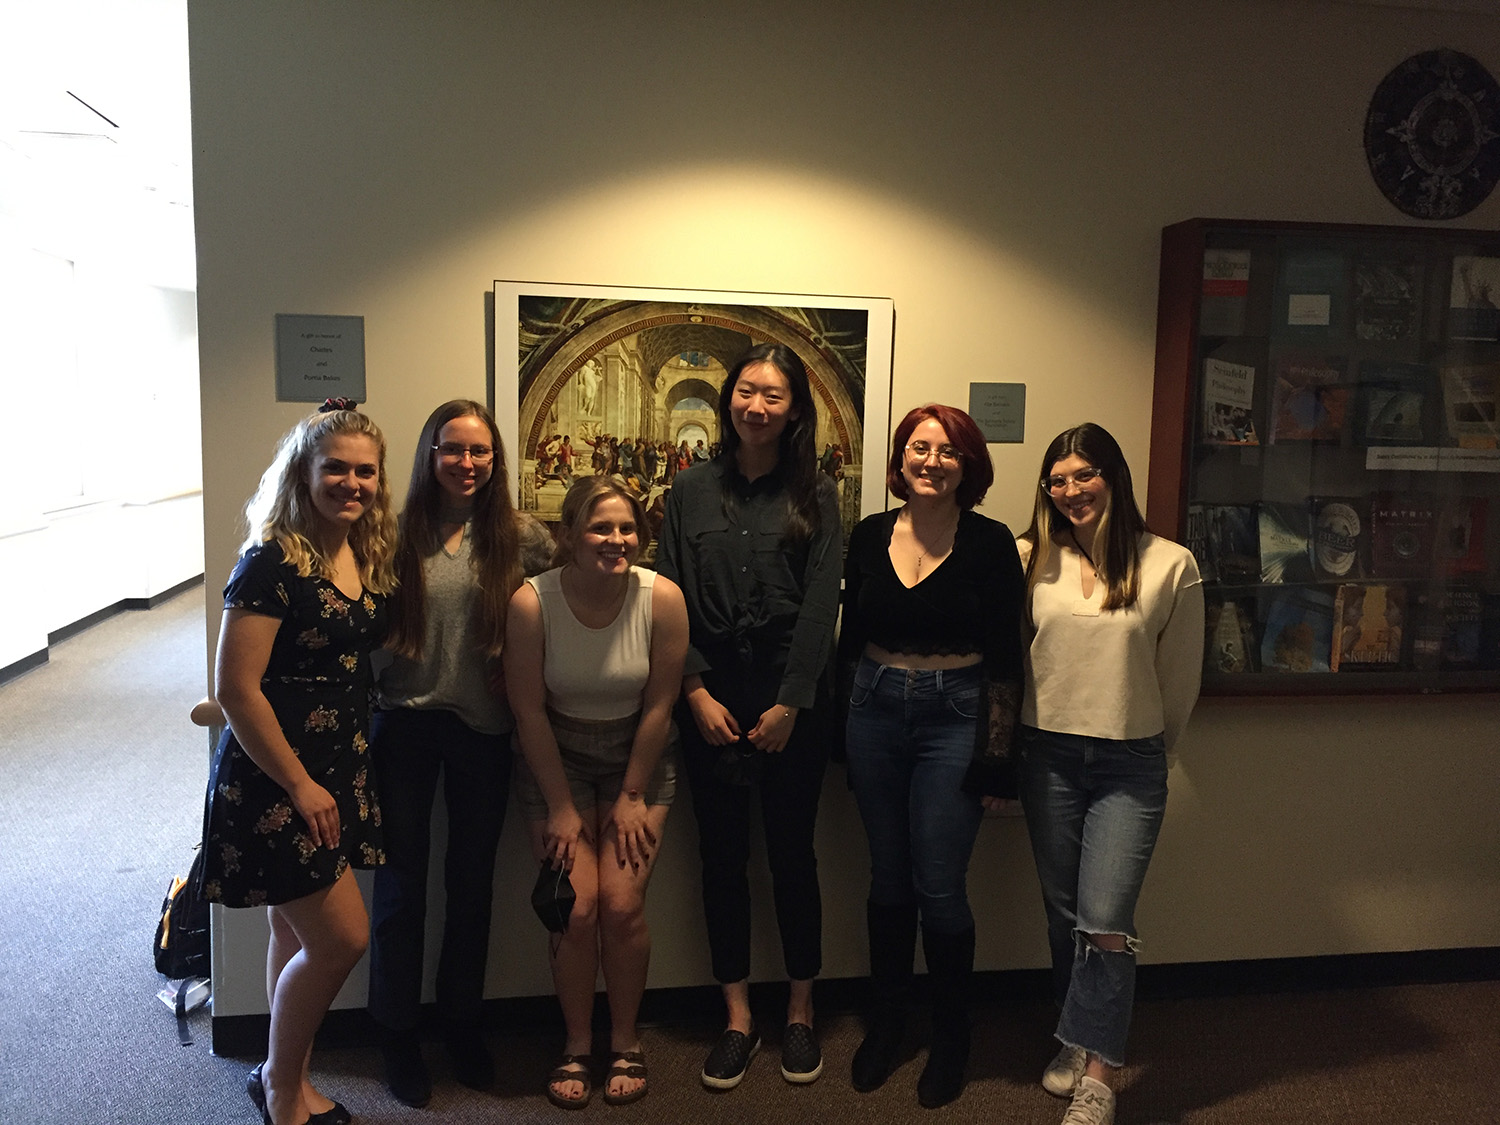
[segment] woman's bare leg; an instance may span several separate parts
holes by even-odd
[[[309,1104],[304,1085],[313,1037],[338,991],[366,948],[369,928],[368,917],[352,870],[347,870],[331,888],[271,908],[273,936],[283,923],[282,949],[287,930],[294,936],[298,948],[287,958],[273,983],[271,1002],[270,1048],[263,1075],[271,1118],[279,1125],[301,1125],[316,1109]]]
[[[598,858],[592,842],[580,837],[569,878],[577,897],[570,914],[567,932],[560,938],[548,935],[555,950],[551,959],[552,975],[566,1026],[565,1054],[587,1054],[591,1051],[592,1015],[598,972]],[[559,1080],[551,1086],[559,1097],[570,1100],[583,1097],[584,1087],[580,1081]],[[534,855],[539,861],[549,853],[543,837],[546,822],[532,821],[530,827]],[[585,817],[592,817],[592,810],[580,810]]]
[[[647,813],[648,825],[658,844],[640,867],[620,866],[615,832],[608,824],[598,823],[596,838],[601,841],[599,872],[599,920],[601,959],[611,1014],[611,1052],[638,1051],[640,1047],[637,1019],[649,967],[650,937],[644,914],[644,897],[656,857],[659,853],[668,806],[656,804]],[[615,1077],[607,1087],[613,1096],[624,1096],[643,1085],[643,1079]]]

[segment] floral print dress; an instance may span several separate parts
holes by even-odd
[[[379,810],[366,743],[371,685],[370,654],[387,632],[385,598],[368,592],[350,600],[324,577],[301,577],[284,559],[280,547],[271,541],[242,555],[225,589],[225,607],[277,617],[281,622],[261,686],[287,739],[311,777],[331,793],[340,810],[340,839],[337,848],[315,847],[288,795],[251,760],[228,727],[217,745],[211,768],[205,818],[204,896],[233,908],[285,903],[333,885],[349,866],[369,868],[384,863]]]

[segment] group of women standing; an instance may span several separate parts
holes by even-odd
[[[919,932],[928,969],[934,1026],[917,1096],[929,1108],[952,1102],[964,1089],[975,934],[965,875],[985,809],[1022,800],[1043,890],[1063,1046],[1042,1077],[1048,1091],[1071,1098],[1067,1123],[1108,1124],[1134,996],[1134,908],[1166,803],[1166,757],[1197,696],[1202,593],[1190,554],[1145,530],[1120,447],[1096,424],[1064,431],[1046,450],[1031,525],[1020,538],[974,510],[994,479],[982,432],[962,410],[937,404],[912,410],[896,428],[886,485],[904,505],[862,521],[848,540],[837,692],[828,690],[843,555],[835,484],[815,458],[816,408],[804,364],[788,347],[756,346],[729,370],[718,401],[721,454],[675,475],[652,571],[636,565],[650,533],[639,498],[610,476],[583,477],[567,493],[556,538],[512,508],[503,448],[488,410],[465,399],[443,404],[424,425],[399,526],[392,514],[380,431],[350,404],[335,402],[291,430],[247,509],[249,533],[226,591],[215,690],[229,723],[213,760],[205,822],[205,895],[216,902],[269,908],[270,1052],[247,1086],[266,1123],[340,1125],[351,1116],[309,1082],[311,1037],[371,936],[370,1000],[391,1093],[416,1107],[432,1095],[418,1035],[432,806],[441,776],[447,805],[446,908],[435,998],[455,1077],[481,1089],[495,1077],[480,1025],[496,850],[512,783],[540,865],[568,871],[576,899],[550,958],[567,1037],[545,1092],[562,1109],[587,1106],[599,1080],[604,1101],[621,1106],[645,1096],[649,1081],[636,1023],[651,953],[643,902],[675,790],[677,745],[697,816],[705,918],[726,1024],[701,1069],[704,1086],[725,1091],[740,1083],[763,1041],[749,1004],[751,809],[759,807],[790,1001],[779,1039],[782,1077],[808,1084],[824,1070],[812,1003],[823,943],[814,828],[826,764],[842,719],[849,777],[870,844],[867,911],[873,1002],[850,1076],[861,1092],[884,1085],[900,1060]],[[608,1062],[597,1068],[590,1043],[595,980],[602,967],[611,1014]],[[349,868],[376,867],[372,927]],[[371,654],[390,649],[370,719]]]

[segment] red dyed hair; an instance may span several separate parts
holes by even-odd
[[[931,419],[937,422],[947,434],[949,443],[962,455],[962,478],[954,496],[961,509],[971,509],[981,501],[994,480],[994,472],[983,433],[968,413],[956,407],[935,403],[914,408],[899,423],[894,433],[887,475],[887,487],[900,501],[908,500],[909,493],[901,470],[906,456],[905,448],[915,428],[924,420]]]

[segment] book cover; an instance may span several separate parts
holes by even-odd
[[[1198,566],[1200,576],[1205,584],[1218,581],[1217,568],[1209,550],[1208,514],[1206,504],[1194,502],[1187,507],[1183,544],[1193,556]]]
[[[1434,540],[1434,555],[1442,571],[1448,575],[1485,574],[1488,570],[1485,547],[1488,497],[1451,496],[1445,499],[1440,510]]]
[[[1500,257],[1456,256],[1453,260],[1448,329],[1449,338],[1461,340],[1500,341]]]
[[[1356,260],[1354,268],[1354,312],[1355,336],[1363,341],[1395,342],[1413,339],[1418,333],[1420,312],[1420,269],[1417,260],[1410,258],[1362,257]]]
[[[1334,613],[1334,596],[1325,591],[1309,587],[1292,587],[1270,595],[1261,645],[1261,663],[1264,671],[1303,673],[1330,671]]]
[[[1222,599],[1210,598],[1205,608],[1205,632],[1204,673],[1234,674],[1258,671],[1258,651],[1255,641],[1255,599]]]
[[[1316,497],[1310,500],[1312,532],[1312,558],[1315,577],[1319,579],[1347,579],[1364,577],[1364,562],[1368,544],[1367,523],[1362,513],[1368,507],[1365,499]]]
[[[1205,250],[1199,320],[1199,334],[1206,336],[1237,336],[1244,334],[1250,284],[1251,252],[1247,250],[1209,248]]]
[[[1476,668],[1482,665],[1486,606],[1486,595],[1477,589],[1452,588],[1439,591],[1420,591],[1415,595],[1413,649],[1413,663],[1419,670],[1430,671],[1441,669],[1463,670]]]
[[[1310,581],[1313,577],[1311,554],[1311,529],[1308,505],[1264,502],[1257,507],[1257,519],[1261,582],[1266,583],[1288,583]]]
[[[1225,584],[1259,583],[1261,571],[1258,522],[1254,507],[1246,505],[1203,504],[1207,545],[1206,550],[1218,582]]]
[[[1418,364],[1368,361],[1359,364],[1356,394],[1354,437],[1357,445],[1418,445],[1431,444],[1425,420],[1426,403],[1432,380],[1430,369]]]
[[[1336,593],[1334,614],[1337,630],[1331,653],[1331,667],[1334,672],[1367,669],[1387,669],[1399,665],[1406,619],[1406,591],[1403,586],[1376,584],[1341,584]]]
[[[1252,418],[1252,407],[1255,370],[1253,366],[1209,358],[1204,361],[1204,386],[1203,403],[1204,437],[1207,442],[1230,445],[1259,445]]]
[[[1379,492],[1372,496],[1370,512],[1371,574],[1378,578],[1420,578],[1428,576],[1432,570],[1434,542],[1438,527],[1439,507],[1430,493]]]
[[[1339,253],[1323,248],[1289,249],[1283,257],[1277,279],[1274,330],[1278,335],[1311,339],[1329,339],[1347,330],[1348,283],[1346,261]]]
[[[1305,440],[1339,440],[1351,390],[1344,382],[1344,360],[1322,357],[1281,356],[1276,361],[1270,427],[1270,442]]]
[[[1448,432],[1459,444],[1474,447],[1493,447],[1500,432],[1500,426],[1497,422],[1497,402],[1500,398],[1500,364],[1445,366],[1442,372],[1444,419]]]
[[[1478,666],[1485,669],[1500,669],[1500,593],[1488,593],[1483,596],[1481,613],[1480,642]]]

